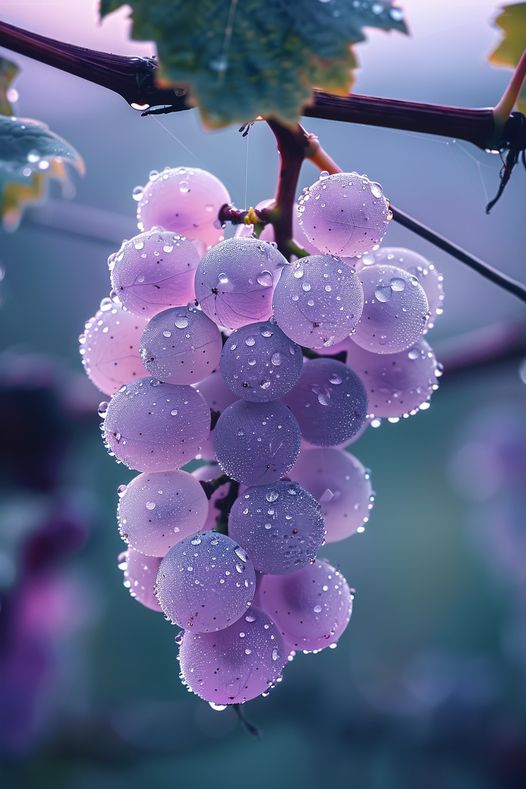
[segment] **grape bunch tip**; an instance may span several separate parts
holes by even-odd
[[[112,457],[140,474],[118,490],[117,524],[127,549],[118,557],[125,585],[136,600],[178,626],[180,676],[185,686],[218,710],[269,694],[296,652],[315,652],[335,646],[350,621],[354,591],[339,571],[318,555],[323,545],[363,532],[375,500],[370,473],[348,449],[370,425],[397,421],[427,408],[442,371],[425,337],[443,311],[443,279],[433,264],[412,250],[379,246],[389,225],[389,206],[380,185],[357,173],[324,174],[300,195],[294,214],[294,240],[310,254],[289,263],[274,245],[269,224],[256,239],[250,226],[242,225],[226,240],[217,215],[230,199],[226,187],[213,175],[199,168],[179,167],[151,172],[147,184],[134,189],[139,233],[108,258],[112,292],[86,324],[80,339],[81,360],[91,382],[109,398],[98,406],[104,443]]]

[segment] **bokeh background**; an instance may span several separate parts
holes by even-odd
[[[430,410],[397,424],[369,430],[352,449],[371,468],[377,499],[367,531],[324,551],[357,589],[353,619],[338,648],[316,656],[299,656],[270,697],[248,704],[247,715],[263,731],[260,740],[249,736],[230,709],[219,714],[185,691],[179,681],[173,627],[129,598],[115,561],[122,546],[115,524],[116,488],[133,475],[107,457],[100,440],[95,407],[101,398],[82,377],[76,338],[108,289],[106,258],[134,228],[133,187],[145,181],[149,170],[184,164],[208,168],[226,183],[237,205],[250,205],[273,194],[277,162],[273,137],[257,123],[245,139],[234,129],[211,133],[203,130],[195,112],[143,119],[112,93],[16,55],[20,65],[18,114],[43,120],[78,148],[88,167],[71,203],[54,193],[47,207],[30,211],[16,234],[0,234],[0,701],[0,785],[5,788],[138,789],[147,786],[316,787],[325,782],[368,789],[497,789],[526,787],[526,392],[519,361],[444,378]],[[488,218],[483,207],[496,190],[500,160],[465,143],[394,131],[311,120],[307,124],[341,165],[380,181],[395,204],[510,274],[525,279],[525,172],[516,172],[504,196]],[[374,33],[361,47],[357,92],[463,106],[489,106],[496,102],[510,74],[489,66],[486,57],[500,38],[492,23],[499,6],[489,0],[405,1],[412,37]],[[518,301],[393,223],[385,242],[413,248],[433,260],[446,277],[446,312],[429,338],[441,357],[456,349],[458,335],[487,326],[516,324],[526,318]],[[99,25],[93,0],[0,2],[0,19],[64,40],[119,53],[152,54],[152,46],[128,42],[126,14],[119,12]],[[301,186],[315,179],[315,171],[306,164]]]

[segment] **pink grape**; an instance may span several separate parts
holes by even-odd
[[[416,278],[399,267],[388,265],[372,265],[362,269],[359,275],[363,286],[365,299],[363,312],[352,339],[355,343],[366,350],[380,354],[397,353],[413,346],[424,333],[429,315],[427,298],[423,289]]]
[[[367,351],[350,341],[348,344],[347,365],[358,374],[365,387],[368,398],[368,406],[370,417],[398,418],[416,412],[423,404],[428,402],[434,390],[438,388],[438,375],[439,369],[435,355],[426,341],[422,339],[408,349],[394,354],[378,354]]]
[[[107,407],[102,429],[107,449],[119,460],[131,468],[141,471],[169,471],[179,468],[197,455],[209,435],[210,421],[210,411],[202,396],[191,387],[161,383],[155,379],[146,377],[139,379],[121,388],[113,397]]]
[[[358,376],[343,363],[329,358],[323,358],[305,361],[299,382],[284,399],[298,421],[303,438],[311,444],[319,446],[334,446],[351,440],[361,429],[366,420],[367,410],[367,396],[363,385]]]
[[[262,485],[276,481],[290,469],[298,455],[300,444],[300,430],[296,420],[288,408],[278,401],[267,403],[251,403],[240,400],[231,405],[221,414],[214,431],[214,443],[217,459],[224,472],[232,478],[246,485]]]
[[[150,320],[142,336],[141,343],[141,354],[144,364],[150,375],[162,381],[175,384],[186,384],[197,383],[214,370],[219,363],[222,347],[222,338],[217,326],[200,310],[189,304],[187,307],[175,307],[159,313]]]
[[[137,476],[121,492],[118,507],[118,518],[119,530],[124,540],[134,549],[146,555],[162,557],[175,544],[193,533],[203,530],[208,514],[208,500],[201,485],[191,474],[181,470],[153,473],[144,473]]]
[[[197,243],[202,252],[223,239],[223,230],[218,219],[219,210],[225,204],[230,203],[230,196],[224,184],[216,177],[207,171],[198,168],[186,167],[166,168],[160,173],[153,172],[145,186],[134,191],[134,197],[138,199],[137,214],[139,229],[146,230],[158,225],[168,231],[174,231]]]
[[[264,575],[261,580],[260,600],[263,609],[274,621],[286,644],[296,650],[317,651],[336,643],[345,629],[350,619],[352,608],[352,593],[344,577],[325,560],[318,560],[295,572],[281,575]]]
[[[195,633],[220,631],[235,622],[245,613],[253,598],[255,590],[255,571],[252,563],[242,548],[228,536],[212,531],[198,533],[178,543],[172,547],[161,562],[157,579],[156,594],[165,615],[176,624]]]
[[[443,282],[443,276],[434,265],[421,255],[409,249],[394,247],[383,247],[373,253],[375,263],[394,265],[403,269],[416,278],[424,290],[427,296],[430,316],[427,326],[427,330],[432,329],[437,319],[443,312],[444,293]]]
[[[118,556],[118,565],[124,575],[124,585],[129,591],[131,596],[144,606],[154,611],[162,612],[154,592],[155,585],[160,563],[160,559],[156,557],[146,556],[130,547]]]
[[[187,630],[182,637],[179,656],[183,681],[196,695],[213,704],[224,705],[244,703],[268,691],[278,680],[287,662],[287,652],[277,627],[267,614],[252,605],[237,622],[218,632],[212,633],[195,633]]]
[[[281,269],[287,262],[274,245],[254,238],[238,238],[229,239],[218,244],[207,252],[200,262],[196,272],[195,281],[196,298],[204,312],[217,324],[234,330],[251,322],[269,319],[272,311],[272,293]]]
[[[294,466],[289,473],[292,479],[296,480],[319,502],[325,522],[326,534],[326,541],[330,543],[342,540],[357,532],[363,532],[375,499],[369,471],[350,453],[338,448],[314,448],[303,450]]]
[[[224,381],[237,397],[254,402],[264,402],[281,398],[295,385],[301,373],[303,362],[302,349],[290,340],[276,324],[271,321],[248,324],[233,332],[224,344],[221,356],[221,373]]]
[[[150,317],[167,308],[188,303],[195,298],[194,283],[195,271],[199,261],[199,254],[192,243],[182,236],[156,228],[140,234],[122,244],[121,248],[108,259],[111,275],[112,288],[124,306],[136,314]]]
[[[362,313],[364,299],[362,286],[358,277],[352,268],[337,258],[326,255],[317,255],[302,258],[284,268],[273,297],[274,318],[282,330],[294,341],[310,348],[329,347],[339,342],[349,335],[358,322]]]
[[[306,236],[320,252],[346,257],[358,256],[371,249],[382,240],[389,222],[389,206],[379,183],[371,182],[366,176],[353,173],[339,173],[321,178],[304,191],[298,202],[298,211],[299,223]]]
[[[274,574],[287,573],[304,566],[315,559],[316,553],[323,543],[325,531],[323,518],[319,504],[311,494],[295,482],[279,481],[268,485],[249,488],[238,497],[231,508],[228,524],[228,533],[234,539],[247,551],[257,571]]]
[[[79,339],[82,362],[87,375],[95,386],[107,395],[112,395],[124,384],[128,383],[137,377],[141,377],[147,374],[139,352],[139,341],[147,322],[143,318],[123,309],[120,305],[112,303],[110,299],[104,299],[101,304],[101,309],[87,321],[85,328]]]

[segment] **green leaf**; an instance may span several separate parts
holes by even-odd
[[[496,65],[514,68],[517,64],[526,46],[526,2],[504,5],[501,13],[495,18],[495,24],[502,29],[503,37],[497,48],[489,55],[489,61]],[[518,110],[526,114],[526,83],[522,89],[517,106]]]
[[[46,196],[49,180],[55,179],[65,184],[70,183],[66,165],[72,165],[80,174],[84,174],[84,163],[77,151],[68,143],[50,130],[46,125],[37,121],[12,117],[0,116],[0,215],[5,229],[14,230],[18,225],[24,205],[41,202]]]
[[[0,57],[0,114],[5,115],[12,115],[13,110],[10,102],[8,98],[8,94],[11,84],[19,73],[20,69],[16,64],[4,58]]]
[[[294,122],[311,98],[313,87],[346,94],[352,85],[352,69],[357,65],[350,45],[365,40],[364,28],[369,27],[407,32],[402,13],[392,0],[274,0],[232,0],[220,3],[208,0],[128,0],[133,19],[132,34],[135,39],[156,41],[160,66],[159,76],[161,84],[189,88],[193,102],[197,104],[206,125],[219,128],[233,122],[245,122],[259,115],[276,117],[286,122]],[[124,5],[124,0],[101,0],[100,11],[102,17]]]

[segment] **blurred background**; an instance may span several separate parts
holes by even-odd
[[[446,370],[430,411],[367,431],[352,450],[371,469],[377,500],[366,531],[324,551],[358,590],[351,625],[336,650],[297,658],[271,696],[249,703],[246,714],[262,731],[261,739],[250,737],[231,710],[219,713],[186,692],[179,681],[173,630],[161,616],[138,605],[123,587],[115,556],[124,548],[115,524],[116,488],[133,475],[108,457],[100,440],[96,407],[101,397],[83,377],[77,336],[108,290],[107,256],[134,232],[133,186],[145,182],[150,170],[179,165],[202,166],[223,179],[237,205],[250,206],[273,194],[277,162],[273,137],[261,123],[245,139],[234,129],[211,133],[203,130],[195,111],[145,119],[110,92],[15,55],[21,68],[17,114],[45,121],[80,150],[88,168],[70,203],[54,192],[47,207],[29,211],[16,234],[0,233],[0,786],[129,789],[175,785],[204,788],[223,781],[231,787],[318,786],[323,780],[366,789],[497,789],[526,787],[526,367],[518,361],[448,375],[447,358],[461,346],[457,336],[488,326],[510,326],[526,319],[520,302],[393,223],[384,242],[412,248],[430,258],[445,275],[445,314],[429,338]],[[394,131],[311,120],[306,125],[343,167],[378,179],[395,204],[490,263],[524,281],[526,176],[519,168],[490,217],[483,208],[497,188],[500,159],[460,142]],[[488,0],[405,1],[411,37],[374,33],[358,50],[361,64],[356,91],[376,95],[466,106],[490,106],[497,101],[510,73],[487,65],[487,56],[500,38],[492,22],[500,6]],[[152,54],[152,46],[128,42],[126,13],[118,12],[99,25],[93,0],[47,0],[19,3],[0,1],[0,19],[43,34],[98,49],[126,54]],[[314,181],[315,169],[306,164],[300,185]],[[473,338],[473,350],[490,340],[484,335]]]

